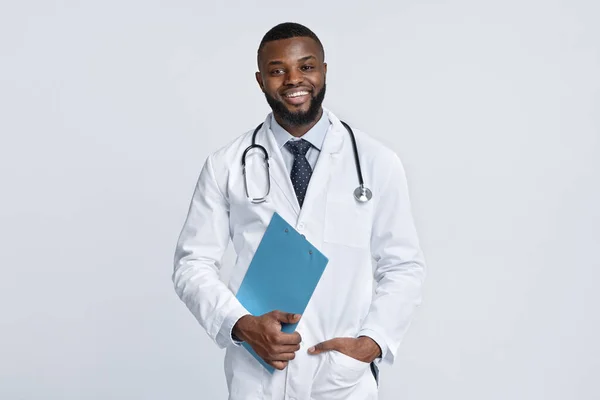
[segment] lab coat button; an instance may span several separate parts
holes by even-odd
[[[305,226],[306,225],[302,222],[300,222],[297,227],[298,230],[303,230]]]

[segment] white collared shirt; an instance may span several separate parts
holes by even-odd
[[[303,136],[298,138],[292,135],[279,125],[271,113],[271,129],[277,144],[281,151],[288,173],[291,173],[292,166],[294,161],[294,156],[284,145],[290,140],[298,140],[303,139],[311,143],[312,147],[306,152],[306,157],[312,169],[314,169],[324,141],[327,131],[332,124],[324,111],[319,121],[307,132]]]

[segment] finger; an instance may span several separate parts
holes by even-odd
[[[317,344],[308,349],[308,353],[313,354],[319,354],[326,351],[335,350],[339,351],[342,346],[343,342],[343,338],[335,338]]]
[[[298,344],[295,344],[291,345],[281,345],[274,348],[274,350],[278,353],[287,353],[299,351],[300,347],[300,345]]]
[[[301,335],[297,332],[289,333],[285,333],[281,332],[278,338],[277,343],[281,345],[296,345],[301,343],[302,339]]]
[[[276,369],[281,370],[285,369],[285,368],[288,364],[288,362],[286,361],[271,361],[267,363],[272,366]]]
[[[296,323],[300,321],[301,315],[299,314],[290,313],[277,310],[273,312],[273,314],[278,321],[284,323]]]

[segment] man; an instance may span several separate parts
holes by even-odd
[[[226,349],[225,368],[230,399],[324,400],[377,398],[376,364],[393,362],[414,310],[420,302],[425,267],[411,213],[403,165],[393,152],[365,134],[354,129],[364,181],[372,189],[373,199],[365,203],[356,202],[352,194],[358,183],[351,135],[335,115],[321,106],[325,95],[327,66],[321,42],[313,32],[298,23],[284,23],[274,27],[265,35],[259,46],[256,79],[272,110],[257,133],[256,142],[264,146],[269,156],[269,176],[264,167],[243,172],[241,162],[244,151],[252,142],[253,129],[208,157],[200,175],[177,247],[173,279],[177,293],[215,342]],[[279,214],[330,259],[303,315],[293,315],[284,310],[274,310],[264,315],[251,316],[235,297],[253,255],[274,212]],[[218,274],[221,259],[231,237],[238,257],[228,287],[220,281]],[[239,344],[246,341],[275,371],[272,375]],[[265,201],[253,204],[248,197],[262,197],[270,186],[260,183],[266,176],[271,187]],[[293,334],[281,333],[281,323],[297,323],[297,330]]]

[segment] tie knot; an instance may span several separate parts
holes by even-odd
[[[311,143],[303,139],[299,139],[301,140],[289,140],[289,141],[285,143],[285,147],[296,157],[301,156],[305,156],[307,152],[310,148],[311,147]]]

